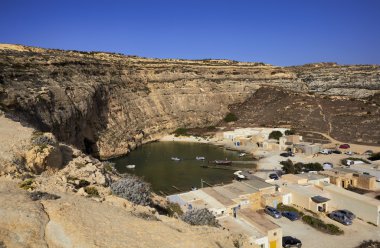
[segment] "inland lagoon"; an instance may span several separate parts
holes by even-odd
[[[252,157],[240,157],[238,152],[227,150],[224,148],[209,144],[180,142],[154,142],[142,146],[125,156],[110,160],[115,164],[117,170],[121,173],[130,173],[138,176],[149,182],[156,193],[163,193],[168,194],[180,191],[187,191],[194,187],[199,188],[201,185],[201,179],[211,185],[230,182],[234,179],[233,170],[205,168],[201,167],[203,165],[211,165],[208,161],[221,160],[229,160],[233,161],[252,160]],[[239,167],[254,168],[253,164],[249,165],[239,165]],[[128,165],[135,165],[135,168],[131,169],[127,168]],[[197,160],[196,156],[205,158],[205,160]],[[179,161],[172,160],[172,157],[180,158]]]

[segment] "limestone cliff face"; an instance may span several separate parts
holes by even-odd
[[[316,64],[297,67],[277,67],[261,63],[246,63],[224,60],[206,60],[198,61],[151,59],[105,53],[88,53],[72,51],[51,50],[11,45],[0,45],[0,107],[7,113],[22,117],[41,130],[53,132],[59,140],[73,144],[103,158],[121,155],[126,153],[142,143],[153,140],[180,127],[192,127],[213,125],[219,122],[229,110],[229,105],[243,103],[248,99],[260,88],[264,86],[276,87],[297,92],[315,92],[328,95],[340,95],[358,99],[372,96],[380,91],[380,66],[365,65],[351,66],[341,66],[334,64]]]

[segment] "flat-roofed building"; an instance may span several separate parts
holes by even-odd
[[[234,234],[243,235],[247,237],[248,245],[248,247],[261,248],[268,248],[269,244],[267,234],[262,232],[252,225],[247,222],[243,220],[238,218],[234,218],[230,216],[224,216],[217,218],[219,223],[222,227],[226,229],[230,232]],[[244,242],[243,244],[245,248],[247,246]]]
[[[271,248],[278,248],[282,247],[282,228],[265,217],[264,213],[260,213],[251,209],[241,209],[238,213],[238,217],[243,220],[247,222],[256,228],[267,236],[268,240],[268,247]]]
[[[354,187],[363,188],[361,189],[375,190],[376,188],[376,177],[369,175],[363,174],[351,169],[343,168],[335,168],[333,169],[319,172],[320,175],[328,176],[330,178],[330,182],[335,185],[343,188]]]
[[[291,203],[298,206],[316,213],[321,212],[326,212],[329,210],[329,206],[330,196],[314,185],[310,184],[298,184],[284,183],[281,187],[281,192],[286,193],[291,193]]]
[[[167,199],[171,202],[178,203],[185,211],[191,209],[201,209],[206,208],[212,212],[215,216],[219,216],[224,214],[227,212],[227,208],[221,203],[203,191],[201,190],[194,190],[196,191],[192,191],[175,195],[168,196]]]
[[[324,192],[328,194],[331,200],[329,203],[329,210],[344,209],[350,210],[352,212],[359,218],[363,219],[365,221],[370,222],[376,225],[380,225],[380,201],[373,198],[350,191],[337,186],[332,184],[322,184],[321,186]]]

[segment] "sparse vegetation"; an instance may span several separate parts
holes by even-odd
[[[371,155],[368,159],[371,161],[375,161],[380,160],[380,152],[376,153],[375,153]]]
[[[285,135],[292,135],[296,134],[296,133],[294,129],[289,129],[291,130],[287,130],[285,131]]]
[[[321,171],[323,170],[323,166],[319,163],[310,163],[304,164],[300,162],[294,164],[290,159],[289,159],[285,161],[281,161],[280,163],[283,167],[282,168],[286,175],[287,174],[298,174],[302,172],[317,171]]]
[[[287,205],[285,205],[281,203],[277,205],[277,209],[280,211],[285,211],[296,212],[301,216],[302,216],[305,214],[294,207]]]
[[[362,241],[360,245],[355,248],[380,248],[380,241],[370,240],[366,240]]]
[[[30,178],[25,180],[19,184],[19,187],[25,190],[34,189],[34,187],[32,185],[34,181],[34,180]]]
[[[333,224],[327,224],[325,223],[321,220],[315,217],[307,215],[304,215],[302,218],[303,222],[322,232],[333,235],[340,235],[344,233],[344,231],[342,230],[337,226]]]
[[[55,200],[60,198],[60,196],[59,196],[45,192],[37,191],[30,193],[30,199],[31,197],[32,201],[43,200]]]
[[[183,215],[183,212],[179,204],[177,203],[175,203],[169,202],[167,209],[167,212],[168,216],[172,217],[173,216],[176,214],[179,216]]]
[[[106,171],[108,172],[112,172],[114,170],[114,166],[115,164],[111,162],[105,161],[104,163],[103,161],[103,166]]]
[[[127,177],[119,180],[111,185],[111,189],[113,194],[126,199],[133,203],[146,206],[152,204],[151,195],[151,190],[150,185],[139,178],[135,176],[129,175]]]
[[[84,190],[89,196],[94,197],[99,197],[99,193],[97,189],[94,187],[85,187]]]
[[[279,140],[283,135],[281,131],[272,131],[269,135],[269,139],[274,139]]]
[[[220,225],[216,218],[215,217],[209,210],[204,208],[205,209],[193,209],[188,211],[184,214],[182,215],[181,219],[185,222],[191,225],[206,225],[210,226],[219,227]]]
[[[78,169],[82,168],[86,166],[84,163],[76,162],[75,161],[75,165],[77,169]]]
[[[26,166],[26,161],[25,157],[20,154],[16,154],[12,159],[12,163],[15,165],[18,170],[25,170]]]
[[[33,134],[33,138],[32,136],[31,142],[33,145],[42,146],[53,145],[51,146],[55,145],[56,142],[53,137],[51,137],[47,136],[42,134],[44,133],[36,132],[34,133]]]
[[[238,120],[238,118],[235,114],[231,113],[229,113],[225,116],[224,121],[227,122],[233,122]]]
[[[80,179],[79,182],[75,187],[77,189],[84,187],[86,187],[90,185],[90,182],[86,181],[88,180]]]
[[[184,128],[179,128],[175,130],[174,133],[174,134],[176,137],[181,136],[189,136],[188,131],[188,129]]]

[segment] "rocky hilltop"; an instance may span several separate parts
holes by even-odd
[[[354,104],[365,102],[371,106],[371,110],[360,109],[363,113],[370,111],[370,115],[379,115],[380,66],[370,65],[343,66],[332,63],[324,63],[290,67],[281,67],[260,63],[248,63],[225,60],[194,60],[152,59],[111,53],[66,51],[2,44],[0,48],[0,107],[8,116],[20,118],[42,131],[52,132],[61,141],[69,143],[101,158],[107,158],[126,154],[140,144],[153,140],[180,127],[194,127],[215,125],[230,111],[229,106],[249,105],[258,90],[270,87],[284,91],[305,94],[306,98],[316,95],[328,98],[340,96],[341,100]],[[344,138],[356,141],[366,142],[360,134],[355,132],[355,127],[367,119],[367,115],[362,115],[357,123],[353,118],[352,127]],[[260,95],[265,100],[262,110],[269,106],[280,106],[281,98],[273,97],[272,91],[267,91],[267,97]],[[264,113],[266,124],[276,125],[280,123],[271,120],[278,117]],[[376,134],[369,143],[377,143],[380,139],[380,134]],[[291,126],[296,119],[285,124]],[[257,119],[263,116],[253,115]]]

